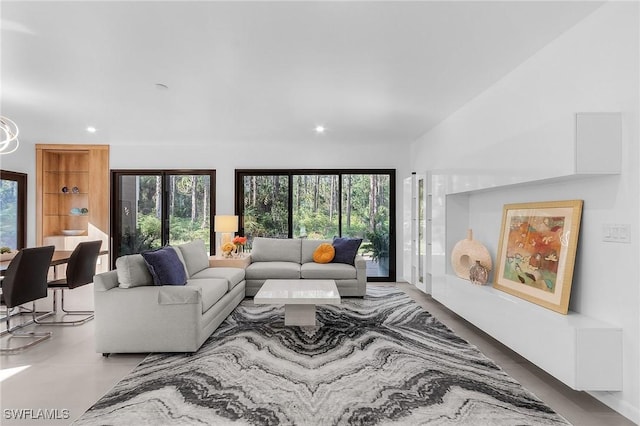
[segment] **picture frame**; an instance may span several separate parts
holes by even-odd
[[[583,204],[582,200],[557,201],[521,203],[504,205],[500,238],[493,287],[500,290],[562,314],[567,314],[571,289]]]

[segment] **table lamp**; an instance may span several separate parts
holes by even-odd
[[[232,242],[234,233],[238,231],[238,216],[234,215],[215,215],[214,222],[214,228],[215,232],[220,234],[218,249],[224,244],[228,242]]]

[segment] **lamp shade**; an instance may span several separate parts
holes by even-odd
[[[228,233],[238,232],[238,216],[234,215],[216,215],[215,218],[214,228],[215,232]]]

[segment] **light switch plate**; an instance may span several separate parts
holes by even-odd
[[[602,231],[602,241],[607,242],[626,243],[630,243],[630,224],[603,224]]]

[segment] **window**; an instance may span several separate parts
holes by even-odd
[[[18,249],[23,249],[26,245],[26,208],[27,174],[2,170],[0,172],[0,247],[8,247],[13,250]]]
[[[241,178],[243,183],[241,192],[243,197],[241,213],[244,231],[240,229],[241,233],[252,238],[256,236],[266,237],[285,238],[289,237],[289,179],[287,175],[269,174],[271,175],[248,175]]]
[[[211,170],[146,170],[142,171],[114,170],[112,176],[113,197],[112,202],[112,228],[114,259],[120,256],[158,248],[168,244],[179,244],[201,238],[209,250],[212,246],[213,234],[211,226],[215,203],[215,171]]]
[[[240,233],[248,238],[248,248],[255,237],[330,239],[337,236],[363,238],[360,254],[367,260],[367,274],[371,281],[395,281],[395,170],[236,170],[236,212],[241,218]]]

